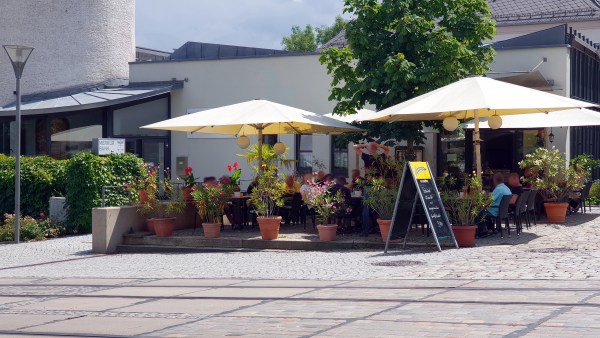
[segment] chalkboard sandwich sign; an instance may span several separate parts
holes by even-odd
[[[395,205],[394,212],[390,229],[384,252],[386,253],[390,242],[393,236],[403,236],[404,239],[403,248],[405,247],[410,228],[415,218],[420,216],[424,218],[429,225],[438,250],[441,251],[440,240],[451,240],[458,249],[458,245],[454,236],[451,225],[429,166],[427,162],[408,162],[404,168]]]

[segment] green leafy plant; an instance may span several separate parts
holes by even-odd
[[[530,184],[534,188],[539,190],[545,201],[552,202],[567,202],[571,193],[576,189],[581,189],[585,183],[586,179],[585,174],[580,170],[576,170],[573,165],[568,167],[565,155],[554,147],[550,150],[543,148],[537,148],[533,153],[527,154],[523,160],[519,162],[520,168],[525,170],[526,174],[523,178],[523,181]]]
[[[267,168],[261,171],[257,170],[257,186],[255,187],[250,195],[250,199],[255,208],[258,215],[261,216],[270,217],[275,216],[278,207],[282,206],[284,203],[283,196],[286,191],[285,184],[282,179],[283,178],[277,175],[276,171],[271,168]]]
[[[390,220],[392,219],[398,192],[398,187],[392,187],[386,183],[385,179],[381,177],[374,177],[360,182],[361,187],[362,186],[365,193],[362,202],[375,211],[380,219],[386,220]]]
[[[280,155],[276,153],[271,145],[267,144],[262,144],[262,156],[263,168],[267,168],[271,170],[277,170],[281,166],[287,169],[292,168],[292,165],[297,161],[287,159],[287,151]],[[253,143],[245,153],[241,154],[237,154],[236,156],[245,157],[248,165],[255,167],[258,165],[258,145]]]
[[[452,225],[457,226],[468,226],[475,225],[479,221],[478,216],[484,210],[493,202],[491,194],[485,193],[482,189],[482,181],[476,177],[469,177],[464,180],[465,187],[467,194],[459,193],[450,189],[443,188],[440,194]]]
[[[241,169],[240,167],[239,169],[239,164],[237,161],[232,164],[227,166],[228,171],[230,174],[231,184],[236,186],[240,185]]]
[[[192,192],[192,196],[197,208],[199,214],[203,222],[214,223],[221,223],[225,205],[226,205],[233,190],[231,185],[203,185]]]
[[[318,182],[313,179],[309,184],[308,188],[303,191],[303,199],[306,204],[314,209],[319,223],[322,224],[329,224],[332,217],[337,214],[341,214],[352,211],[346,205],[343,197],[341,191],[338,190],[336,193],[332,193],[333,183],[327,184]]]
[[[168,170],[165,170],[165,179],[161,180],[157,178],[157,171],[151,171],[149,176],[153,177],[153,181],[155,181],[157,185],[150,184],[147,189],[147,201],[141,201],[138,205],[138,209],[139,214],[149,219],[156,218],[167,218],[174,217],[182,213],[186,206],[186,202],[183,198],[183,195],[179,188],[175,187],[173,183],[169,180],[170,174]],[[161,187],[164,194],[165,200],[160,198],[158,191]]]
[[[572,168],[576,171],[580,172],[585,178],[587,180],[591,179],[592,170],[596,169],[596,168],[600,167],[600,160],[594,158],[588,154],[581,154],[571,159],[569,163]]]
[[[34,240],[37,241],[42,240],[46,237],[45,227],[34,218],[30,216],[25,216],[20,218],[20,240],[25,241],[30,241]],[[0,226],[0,241],[14,241],[15,221],[15,214],[4,214],[4,220]]]
[[[194,188],[197,182],[197,180],[194,175],[193,172],[193,168],[188,166],[184,170],[184,175],[177,178],[183,181],[183,187],[186,188],[190,188],[188,189]]]

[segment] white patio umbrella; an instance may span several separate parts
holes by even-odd
[[[502,118],[502,124],[501,129],[536,128],[564,127],[579,126],[596,126],[600,125],[600,112],[584,108],[579,109],[573,109],[543,113],[515,115],[506,116]],[[488,119],[483,117],[480,121],[480,129],[489,129]],[[474,129],[474,120],[464,123],[464,128],[469,129]]]
[[[223,134],[243,136],[248,135],[258,135],[258,156],[259,168],[262,168],[262,134],[330,134],[361,130],[343,122],[308,111],[264,100],[253,100],[202,111],[144,126],[141,128],[214,134]]]
[[[348,123],[365,121],[374,120],[382,116],[376,112],[372,110],[366,109],[360,109],[354,114],[350,114],[342,116],[340,115],[330,113],[325,115],[325,116],[344,122]]]
[[[572,99],[484,77],[470,77],[458,81],[378,112],[380,116],[371,120],[392,122],[403,121],[444,120],[444,125],[455,128],[459,125],[458,119],[474,118],[474,138],[478,176],[481,176],[481,167],[479,127],[479,117],[490,117],[497,125],[503,123],[499,115],[526,114],[565,110],[566,109],[597,106],[591,103]]]

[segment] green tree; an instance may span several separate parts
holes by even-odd
[[[342,17],[338,15],[333,24],[329,26],[325,25],[315,28],[311,25],[307,25],[303,30],[298,26],[293,26],[291,35],[283,38],[281,43],[285,50],[297,52],[315,52],[319,46],[323,45],[334,37],[345,28],[346,22]]]
[[[317,49],[316,38],[313,27],[311,25],[307,25],[303,31],[299,26],[293,26],[291,35],[282,39],[282,46],[284,46],[284,49],[288,51],[299,52],[313,52]]]
[[[354,19],[347,23],[345,33],[349,46],[342,48],[331,47],[324,51],[320,59],[332,76],[332,93],[328,99],[338,101],[333,113],[341,115],[350,114],[368,104],[373,104],[378,111],[468,76],[485,74],[494,55],[492,48],[482,47],[483,42],[492,38],[496,30],[486,0],[345,0],[344,12],[351,14]],[[360,123],[361,127],[367,129],[367,134],[354,134],[345,138],[355,142],[366,137],[371,139],[407,141],[410,149],[424,140],[421,122],[387,124],[375,123]]]

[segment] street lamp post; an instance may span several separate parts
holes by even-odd
[[[8,55],[13,67],[16,79],[16,93],[17,97],[16,102],[16,147],[15,182],[15,243],[19,243],[20,233],[20,167],[21,145],[21,98],[20,81],[26,63],[34,48],[30,47],[14,45],[2,45]]]

